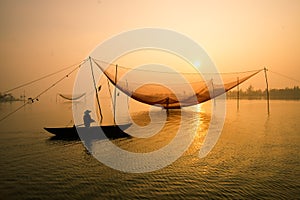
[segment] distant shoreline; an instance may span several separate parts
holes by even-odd
[[[235,90],[227,92],[227,94],[226,94],[228,99],[244,99],[253,100],[266,99],[267,97],[267,92],[266,90],[262,91],[261,89],[256,90],[250,85],[245,91],[243,90],[238,90],[240,91]],[[296,86],[292,88],[276,89],[270,89],[269,91],[271,101],[272,100],[300,100],[300,90],[299,86]]]
[[[255,90],[253,86],[251,84],[245,91],[241,89],[239,91],[235,90],[228,91],[226,94],[227,99],[237,99],[256,100],[263,100],[267,98],[267,95],[266,90],[260,90],[262,89]],[[270,89],[269,91],[271,101],[272,100],[300,100],[300,90],[299,86],[294,86],[293,88],[275,89]],[[26,99],[16,98],[11,94],[1,94],[0,92],[0,103],[10,102],[21,101],[29,101]]]
[[[23,101],[23,100],[16,98],[11,94],[10,93],[8,94],[3,94],[3,96],[0,92],[0,100],[1,104],[3,102],[8,102],[19,101]]]
[[[288,100],[293,101],[300,101],[300,98],[292,98],[276,97],[271,97],[270,95],[270,100],[285,100],[290,101]],[[243,100],[265,100],[268,98],[264,97],[241,97],[238,99]],[[228,96],[226,98],[229,100],[236,100],[239,98]]]

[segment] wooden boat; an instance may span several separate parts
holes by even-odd
[[[72,139],[79,138],[78,131],[81,137],[81,138],[96,139],[103,139],[107,138],[112,139],[128,137],[130,137],[130,135],[129,135],[123,131],[132,125],[131,123],[127,123],[129,124],[115,125],[104,125],[100,126],[82,127],[78,127],[74,126],[70,127],[44,127],[45,130],[55,135],[55,137],[59,138],[68,139],[68,138]],[[105,135],[101,134],[101,128]]]

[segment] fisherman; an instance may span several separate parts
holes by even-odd
[[[96,121],[92,119],[89,113],[92,112],[90,110],[86,110],[84,113],[83,119],[85,127],[90,127],[90,125],[93,121],[94,122]]]

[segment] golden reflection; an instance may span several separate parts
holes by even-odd
[[[169,144],[174,138],[178,133],[179,130],[183,130],[180,136],[184,139],[190,138],[193,140],[189,148],[188,146],[186,153],[190,154],[192,152],[199,151],[206,135],[210,120],[210,116],[204,112],[201,105],[198,105],[191,108],[176,109],[169,110],[168,115],[165,109],[157,109],[145,111],[135,112],[131,114],[134,121],[137,125],[146,128],[144,131],[156,131],[156,128],[162,127],[155,133],[151,137],[145,138],[134,137],[108,141],[106,142],[111,142],[115,145],[122,149],[130,152],[141,153],[146,153],[155,151],[160,149]],[[166,121],[160,121],[154,120],[162,116],[166,116]],[[93,149],[97,150],[97,142],[93,143]],[[125,131],[130,134],[131,131],[130,128]],[[144,132],[140,132],[141,136]],[[182,144],[176,144],[179,146]],[[140,133],[136,133],[137,135]],[[104,141],[97,141],[102,142]]]

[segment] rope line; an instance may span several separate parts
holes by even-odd
[[[95,90],[96,97],[98,106],[101,119],[100,120],[100,124],[102,123],[103,117],[101,108],[99,99],[98,94],[98,90],[97,85],[95,80],[93,67],[91,57],[89,57],[90,66],[91,70],[91,73],[92,77]]]
[[[179,74],[176,72],[167,72],[154,70],[142,69],[133,68],[127,67],[120,65],[118,65],[118,68],[120,68],[132,70],[140,71],[153,72],[160,73],[175,74]],[[257,71],[262,71],[263,69],[262,67],[261,69],[251,70],[239,72],[230,72],[214,73],[200,73],[202,74],[236,74],[249,73]],[[103,61],[98,59],[92,58],[95,61],[101,62],[107,65],[110,65],[114,67],[117,64],[110,63],[106,61]],[[196,75],[200,74],[197,72],[183,72],[180,74],[198,74]]]
[[[108,79],[106,79],[107,81],[108,88],[109,92],[112,105],[113,105],[113,100],[110,86],[110,83]]]
[[[240,72],[231,72],[213,73],[200,73],[203,74],[236,74],[249,73],[257,71],[261,71],[265,69],[264,68],[260,68],[260,69],[244,71]],[[118,65],[119,68],[135,70],[140,71],[156,72],[159,73],[170,73],[168,74],[177,73],[175,72],[164,72],[152,70],[142,69],[134,69],[129,67],[125,67],[121,65]],[[288,76],[278,72],[273,71],[268,69],[270,72],[286,78],[300,83],[300,80],[298,80],[294,78]],[[93,60],[104,63],[105,64],[115,66],[115,64],[107,62],[108,61],[104,61],[94,58],[93,59]],[[188,72],[184,73],[184,72],[180,74],[196,74],[192,72]]]
[[[36,82],[52,76],[57,74],[61,72],[71,68],[75,66],[81,65],[86,62],[87,59],[84,60],[79,62],[75,64],[73,64],[69,66],[57,71],[46,75],[36,79],[20,85],[13,88],[7,90],[2,93],[6,94],[7,93],[15,90],[29,85]]]
[[[13,111],[9,113],[2,118],[0,119],[0,123],[1,122],[10,116],[18,111],[24,107],[31,102],[29,102],[29,101],[25,103]]]
[[[10,116],[18,111],[22,108],[31,103],[34,103],[34,101],[39,101],[38,97],[39,98],[42,95],[48,91],[52,88],[54,87],[60,82],[66,78],[74,72],[81,67],[82,64],[85,64],[83,63],[87,61],[85,60],[84,62],[77,66],[67,74],[52,84],[52,85],[41,92],[33,98],[29,98],[28,101],[13,111],[9,113],[0,119],[0,123],[1,122]]]
[[[300,80],[298,80],[288,76],[274,71],[268,70],[269,71],[272,73],[273,73],[286,78],[300,83]]]
[[[80,65],[78,66],[74,69],[68,73],[68,74],[61,78],[57,81],[55,82],[49,87],[40,93],[34,98],[32,99],[34,100],[38,100],[39,97],[48,91],[52,88],[54,87],[60,82],[66,78],[82,66]]]

